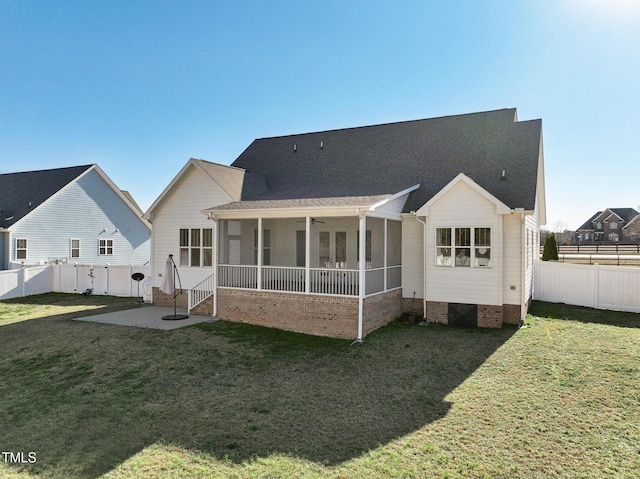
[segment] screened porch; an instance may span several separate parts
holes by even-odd
[[[376,294],[401,287],[401,222],[383,218],[350,216],[333,217],[265,218],[245,219],[218,219],[217,224],[218,236],[217,287],[298,293],[355,296]]]

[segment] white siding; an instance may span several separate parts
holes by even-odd
[[[412,298],[414,293],[416,298],[423,299],[424,293],[424,270],[423,239],[424,225],[412,215],[410,216],[403,216],[402,227],[402,273],[403,297],[408,298]]]
[[[459,182],[442,198],[431,207],[427,223],[426,268],[427,300],[432,301],[475,304],[496,305],[502,304],[501,284],[502,258],[502,226],[501,215],[496,214],[496,205],[476,192],[464,182]],[[492,264],[491,268],[462,268],[436,267],[435,230],[439,227],[490,227],[492,231]]]
[[[525,267],[524,305],[526,305],[529,299],[533,297],[534,285],[534,263],[540,250],[539,217],[538,201],[536,199],[534,214],[525,216],[525,255],[524,259]],[[523,317],[525,312],[523,309]]]
[[[173,254],[175,262],[179,265],[179,229],[184,228],[214,228],[214,223],[205,216],[201,211],[208,208],[228,203],[232,199],[214,182],[192,166],[185,174],[174,190],[170,192],[154,214],[153,223],[153,286],[159,287],[161,283],[166,261],[169,254]],[[213,267],[178,267],[179,274],[183,289],[189,289],[213,273]]]
[[[522,292],[522,222],[520,214],[504,215],[504,263],[505,267],[504,274],[505,278],[504,283],[504,304],[508,304],[517,305],[521,304]]]
[[[96,171],[89,171],[86,175],[67,186],[12,227],[11,259],[15,262],[15,238],[25,238],[29,241],[26,264],[35,264],[48,261],[52,258],[68,258],[69,262],[90,263],[131,264],[141,265],[150,262],[150,242],[151,232],[141,219],[132,211]],[[113,255],[98,255],[98,239],[113,240]],[[72,239],[80,239],[80,258],[70,258],[70,241]]]

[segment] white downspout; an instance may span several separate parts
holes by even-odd
[[[526,299],[526,293],[525,289],[526,285],[526,270],[527,262],[526,257],[527,253],[526,246],[526,233],[525,216],[524,211],[516,209],[520,213],[521,227],[521,290],[520,294],[521,298],[520,303],[520,320],[521,324],[523,323],[525,314],[524,313],[526,309],[525,303]]]
[[[426,249],[427,229],[426,216],[423,222],[416,213],[416,218],[419,222],[423,224],[423,319],[427,320],[426,312],[427,312],[426,304],[427,300],[427,253]]]
[[[363,336],[363,321],[364,309],[365,283],[366,237],[366,231],[365,214],[361,214],[359,207],[356,211],[356,213],[359,219],[359,286],[358,311],[358,333],[356,341],[353,344],[362,342]]]

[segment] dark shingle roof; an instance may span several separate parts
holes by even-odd
[[[640,214],[638,211],[633,208],[608,208],[605,210],[596,212],[589,220],[579,227],[577,231],[586,230],[595,230],[593,222],[606,211],[614,213],[620,217],[625,223],[625,225],[629,223],[634,218]],[[604,220],[607,218],[603,218],[603,222]],[[604,228],[600,228],[601,231]]]
[[[626,223],[627,223],[640,213],[633,208],[609,208],[609,210],[613,212],[619,216]]]
[[[76,178],[94,165],[86,165],[73,167],[15,173],[0,174],[0,228],[8,228],[24,217]]]
[[[508,206],[533,211],[535,204],[539,152],[541,144],[541,120],[517,122],[515,108],[486,112],[269,138],[257,139],[231,165],[247,170],[242,193],[242,201],[389,195],[420,183],[420,188],[411,194],[405,206],[405,212],[418,209],[460,173],[464,173]],[[500,179],[504,170],[506,179]]]
[[[592,230],[594,229],[593,222],[595,219],[603,213],[603,211],[598,211],[588,220],[581,226],[577,229],[580,230]]]

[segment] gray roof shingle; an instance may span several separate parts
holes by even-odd
[[[460,173],[464,173],[508,206],[532,211],[535,206],[538,166],[541,144],[541,120],[517,122],[515,108],[493,111],[277,137],[256,139],[231,165],[246,170],[241,201],[305,199],[389,195],[419,183],[421,187],[411,193],[405,205],[405,212],[416,210],[425,203]],[[501,178],[504,169],[506,178]]]
[[[35,171],[0,174],[0,228],[8,228],[24,217],[47,200],[61,189],[94,165],[84,165],[71,167]]]

